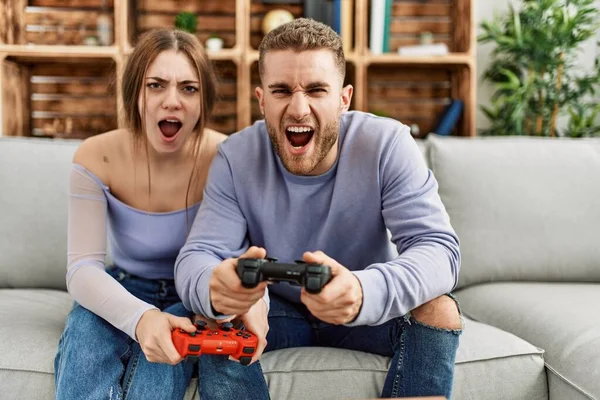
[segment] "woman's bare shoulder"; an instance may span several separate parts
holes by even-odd
[[[114,162],[122,157],[122,155],[128,142],[129,132],[125,129],[117,129],[112,131],[107,132],[90,137],[84,140],[80,145],[74,155],[73,162],[82,166],[101,179],[104,184],[109,185],[110,180],[111,160]]]
[[[217,150],[219,144],[226,140],[228,136],[220,132],[208,128],[203,131],[206,136],[206,141],[207,151],[211,158],[216,154]]]

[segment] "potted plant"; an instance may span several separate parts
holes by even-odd
[[[181,12],[176,15],[175,20],[175,26],[177,29],[185,31],[194,34],[196,33],[197,25],[197,19],[194,13],[188,12]]]
[[[595,118],[598,112],[597,108],[581,106],[600,89],[600,71],[597,59],[595,71],[587,74],[578,73],[575,67],[576,57],[581,44],[595,34],[599,13],[594,4],[594,0],[523,0],[521,8],[517,10],[511,5],[507,15],[482,23],[483,32],[478,39],[481,43],[491,42],[497,45],[493,51],[491,65],[484,75],[484,80],[492,83],[495,90],[490,107],[481,106],[482,110],[491,122],[491,126],[479,133],[487,135],[584,136],[600,132]],[[557,125],[558,115],[564,115],[570,119],[564,131],[559,131]]]
[[[220,51],[223,47],[223,39],[219,37],[216,33],[212,33],[208,38],[206,41],[206,48],[208,51],[215,52]]]

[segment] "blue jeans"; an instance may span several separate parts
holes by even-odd
[[[450,330],[431,327],[417,321],[409,314],[377,326],[369,326],[349,327],[325,323],[312,316],[303,304],[293,304],[270,292],[270,308],[268,319],[270,328],[267,335],[268,342],[265,352],[292,347],[319,346],[356,350],[386,356],[392,358],[381,396],[384,398],[397,397],[428,396],[445,396],[450,400],[453,381],[455,357],[461,330]]]
[[[148,362],[138,343],[94,313],[76,303],[68,317],[65,329],[60,339],[54,363],[55,373],[56,399],[182,399],[196,367],[194,362],[184,361],[175,366]],[[220,399],[245,398],[248,393],[256,392],[258,400],[266,387],[259,363],[246,367],[220,356],[203,355],[198,359],[199,379],[199,393],[202,398]],[[134,276],[118,268],[112,268],[107,271],[135,296],[173,315],[190,317],[194,316],[182,306],[172,280],[149,280]],[[231,382],[224,388],[223,381]]]

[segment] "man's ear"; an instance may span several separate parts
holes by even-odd
[[[264,93],[263,89],[259,86],[258,85],[255,89],[255,94],[258,100],[260,110],[263,115],[264,115]]]
[[[342,88],[341,97],[341,107],[340,107],[342,112],[348,111],[350,105],[353,92],[353,87],[352,85],[348,85]]]

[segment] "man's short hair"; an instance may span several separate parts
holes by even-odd
[[[345,76],[346,63],[341,39],[337,33],[327,25],[312,19],[303,18],[299,18],[287,23],[286,23],[270,31],[263,39],[259,47],[259,73],[262,81],[264,73],[264,59],[267,53],[271,51],[284,50],[293,50],[297,52],[312,50],[327,49],[333,53],[336,65],[341,75],[342,82]]]

